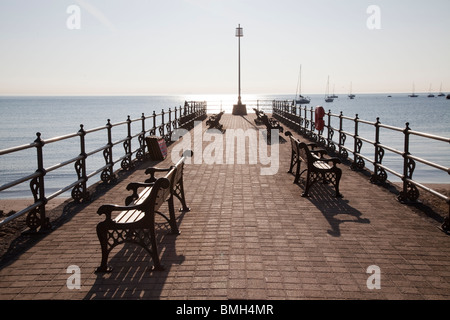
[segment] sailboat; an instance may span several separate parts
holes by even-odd
[[[419,96],[415,94],[415,86],[413,82],[413,88],[411,96],[410,94],[409,97],[413,97],[414,98]]]
[[[445,96],[445,95],[442,91],[442,82],[440,88],[440,94],[439,92],[438,97]]]
[[[339,96],[335,95],[334,91],[335,93],[335,85],[333,85],[333,95],[332,93],[331,98],[339,98],[337,97]]]
[[[356,95],[352,94],[352,82],[350,85],[350,92],[348,96],[350,99],[354,99],[356,97],[354,96]]]
[[[436,95],[432,94],[431,89],[431,83],[430,86],[429,93],[427,97],[431,98],[432,97],[436,97],[434,96]]]
[[[296,104],[308,104],[310,103],[310,99],[309,97],[305,97],[301,95],[301,64],[300,67],[298,82],[296,96],[296,100],[295,98]]]
[[[329,77],[328,75],[327,88],[326,86],[325,102],[332,102],[335,100],[330,96],[329,95]]]

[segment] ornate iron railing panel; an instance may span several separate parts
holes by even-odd
[[[0,156],[15,153],[27,149],[36,148],[37,168],[35,173],[0,186],[0,191],[10,189],[19,184],[29,181],[31,194],[34,200],[34,204],[0,221],[0,227],[21,216],[27,214],[26,222],[30,232],[45,231],[51,228],[51,224],[45,212],[48,201],[70,190],[72,198],[78,202],[90,200],[87,183],[89,179],[99,174],[102,182],[109,183],[115,179],[115,173],[114,166],[120,162],[122,170],[129,170],[133,168],[135,162],[144,160],[147,156],[145,140],[145,135],[154,135],[158,132],[170,144],[173,131],[177,128],[181,127],[189,129],[193,128],[195,120],[202,120],[206,117],[207,107],[206,102],[190,101],[183,106],[158,113],[154,112],[149,116],[143,115],[137,119],[131,119],[129,115],[126,121],[112,124],[108,118],[106,126],[85,130],[82,124],[78,132],[45,140],[41,140],[41,133],[36,133],[37,137],[33,143],[6,149],[0,151]],[[46,145],[75,138],[79,136],[79,156],[46,168],[44,168],[44,157],[43,150]],[[46,195],[45,177],[48,172],[57,170],[73,163],[77,180],[50,195]],[[86,141],[93,132],[106,132],[106,145],[89,152],[86,149]],[[105,164],[88,174],[86,165],[94,154],[101,153]],[[123,137],[115,142],[112,138],[113,130]],[[132,128],[135,124],[140,126],[139,132],[133,136]],[[113,159],[113,151],[119,155],[118,159]],[[146,122],[150,121],[151,125],[149,129],[146,128]],[[134,151],[132,146],[135,141],[138,146]],[[123,151],[119,151],[118,145],[122,145]]]

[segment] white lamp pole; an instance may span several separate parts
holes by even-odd
[[[239,23],[238,28],[236,28],[236,37],[238,37],[238,101],[237,105],[233,105],[233,114],[236,115],[247,115],[246,106],[241,103],[241,91],[240,64],[240,38],[243,37],[243,28],[241,28]]]

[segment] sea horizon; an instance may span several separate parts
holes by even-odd
[[[231,95],[235,95],[237,99],[238,93],[195,93],[191,92],[189,93],[119,93],[115,94],[111,93],[63,93],[59,94],[55,93],[47,93],[37,94],[33,93],[27,94],[0,94],[0,97],[122,97],[130,97],[139,96],[137,97],[147,96],[151,97],[156,96],[192,96]],[[385,94],[389,95],[393,94],[396,95],[410,95],[412,91],[396,91],[390,92],[387,91],[383,92],[351,92],[355,95],[381,95]],[[248,95],[252,96],[256,95],[263,96],[273,96],[277,95],[282,96],[287,96],[291,95],[295,97],[295,93],[286,92],[264,93],[254,93],[250,92],[241,94],[243,97]],[[434,90],[432,91],[416,91],[415,94],[419,95],[438,94],[442,92]],[[303,96],[314,95],[325,95],[325,93],[319,92],[306,93],[308,92],[302,94]],[[337,95],[348,95],[349,92],[340,91],[334,93]],[[450,92],[442,91],[445,95],[450,94]]]

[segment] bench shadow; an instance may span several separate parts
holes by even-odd
[[[327,230],[328,234],[334,237],[339,237],[341,234],[340,225],[347,222],[369,224],[370,220],[362,217],[363,213],[356,209],[349,204],[349,199],[335,197],[334,187],[318,182],[310,189],[307,199],[316,207],[320,210],[323,215],[330,225],[330,229]],[[301,187],[304,186],[300,183]]]
[[[89,291],[83,299],[88,300],[121,299],[146,300],[155,300],[160,299],[161,294],[166,285],[166,280],[170,272],[173,265],[182,264],[185,260],[185,256],[176,252],[176,240],[179,235],[170,234],[171,229],[168,223],[157,219],[156,228],[156,237],[159,255],[161,263],[164,267],[164,270],[160,271],[153,270],[153,263],[151,257],[147,251],[138,245],[129,243],[118,246],[111,251],[108,265],[112,266],[113,270],[109,273],[94,273],[96,278]],[[182,212],[177,218],[178,227],[186,213]],[[98,263],[100,266],[100,254],[98,257]]]
[[[247,122],[257,130],[260,129],[256,124],[251,121],[245,116],[241,115],[241,118],[245,120]],[[259,124],[262,125],[262,124],[263,123]]]

